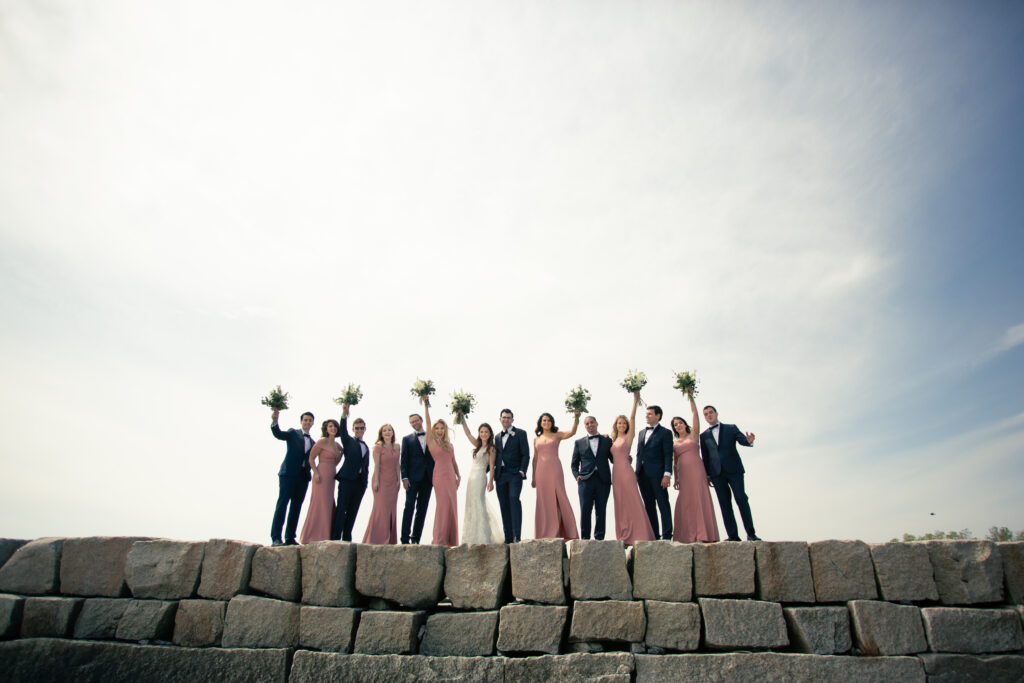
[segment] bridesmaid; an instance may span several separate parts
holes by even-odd
[[[400,449],[395,440],[395,433],[391,424],[385,424],[380,429],[372,452],[374,471],[372,480],[373,504],[366,531],[362,542],[366,544],[398,544],[397,525],[397,499],[400,486]]]
[[[672,418],[672,427],[675,437],[673,451],[674,455],[675,489],[679,491],[675,507],[673,531],[673,540],[682,543],[703,542],[716,542],[720,540],[716,519],[709,489],[709,480],[702,460],[697,436],[700,430],[699,414],[691,391],[687,392],[692,414],[693,428],[681,417]]]
[[[335,510],[334,489],[334,476],[342,455],[342,449],[336,440],[340,431],[340,424],[332,418],[322,422],[322,438],[317,441],[310,450],[308,457],[313,476],[313,487],[305,521],[300,536],[300,543],[306,544],[330,539]]]
[[[612,476],[612,493],[615,515],[616,538],[629,544],[639,541],[656,540],[640,494],[636,475],[631,465],[630,450],[635,437],[635,419],[640,396],[638,390],[634,395],[632,410],[628,420],[624,415],[619,415],[615,420],[609,437],[613,442],[611,449],[613,463]]]
[[[431,428],[426,437],[430,453],[434,461],[434,466],[432,482],[436,500],[432,544],[451,546],[458,546],[457,490],[461,480],[452,445],[447,424],[443,419],[439,419]],[[420,401],[424,404],[426,423],[430,426],[429,401],[423,396]]]
[[[575,410],[572,430],[567,432],[558,432],[552,415],[544,412],[538,420],[535,433],[532,486],[537,489],[535,520],[535,538],[561,538],[567,541],[578,538],[575,518],[566,493],[563,470],[558,457],[558,447],[561,440],[568,439],[576,434],[579,424],[580,410]]]

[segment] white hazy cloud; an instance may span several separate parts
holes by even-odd
[[[996,347],[998,352],[1004,352],[1016,347],[1024,342],[1024,323],[1013,326],[1007,329]]]

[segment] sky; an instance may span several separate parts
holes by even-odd
[[[871,542],[940,529],[1024,528],[1024,272],[1020,268],[1024,210],[1024,7],[1017,3],[491,2],[272,3],[0,1],[0,537],[135,535],[268,541],[283,450],[258,399],[278,383],[293,396],[281,425],[296,427],[301,411],[337,418],[334,398],[349,381],[360,384],[366,398],[351,414],[407,434],[413,380],[432,378],[443,399],[458,388],[477,395],[473,427],[509,407],[526,430],[547,410],[566,428],[563,397],[577,383],[589,388],[602,432],[630,405],[619,380],[633,367],[649,374],[644,400],[690,419],[672,372],[697,370],[699,399],[758,439],[742,454],[756,530],[766,540],[862,539]],[[524,537],[532,536],[534,497],[524,488]],[[456,460],[468,472],[471,446],[457,434]],[[368,492],[354,530],[360,538],[372,505]],[[572,443],[563,442],[560,454],[567,476]]]

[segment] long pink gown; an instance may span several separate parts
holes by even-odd
[[[299,539],[302,544],[330,540],[332,526],[336,506],[334,496],[335,482],[334,477],[342,455],[341,447],[337,442],[322,438],[311,449],[309,457],[316,458],[316,469],[320,477],[320,484],[313,480],[311,496],[304,524]]]
[[[714,509],[707,481],[707,474],[699,454],[699,445],[696,438],[692,436],[684,440],[675,440],[673,448],[679,492],[675,506],[673,530],[673,540],[682,543],[702,542],[716,542],[720,540]]]
[[[546,442],[538,439],[535,443],[536,485],[535,538],[561,538],[569,540],[578,538],[575,517],[566,493],[563,469],[558,457],[558,448],[560,441],[556,439]]]
[[[398,544],[397,523],[397,501],[400,485],[398,470],[398,462],[400,455],[399,445],[385,446],[378,444],[373,448],[373,454],[379,457],[379,465],[376,474],[379,480],[379,488],[373,495],[373,505],[365,534],[362,543],[367,544]]]
[[[616,538],[628,544],[638,541],[656,540],[640,494],[636,475],[629,461],[629,443],[624,436],[616,439],[611,448],[613,464],[612,473],[612,493],[615,517]]]
[[[446,449],[432,441],[429,446],[430,454],[434,459],[433,485],[436,502],[432,544],[454,546],[458,544],[457,484],[454,466],[454,448],[449,445]]]

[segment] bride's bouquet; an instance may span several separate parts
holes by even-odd
[[[455,415],[455,424],[462,424],[464,419],[473,409],[476,405],[476,400],[473,394],[466,392],[460,390],[451,394],[450,401],[448,405],[451,410]]]
[[[630,393],[639,392],[647,383],[647,376],[643,371],[635,370],[630,370],[620,385]]]
[[[685,395],[691,395],[695,397],[698,394],[697,385],[696,371],[674,372],[676,380],[674,387],[679,390]]]
[[[268,393],[269,394],[261,399],[261,404],[268,407],[273,411],[288,410],[288,405],[289,393],[283,392],[280,385],[278,385]]]
[[[342,395],[333,399],[336,404],[353,406],[357,405],[363,396],[363,393],[360,386],[351,383],[343,390]]]
[[[412,395],[418,398],[425,398],[429,403],[429,397],[435,393],[436,389],[433,382],[430,380],[424,380],[417,378],[411,390]]]
[[[582,385],[577,385],[577,387],[571,390],[567,395],[565,401],[566,412],[573,413],[578,410],[582,413],[587,412],[587,405],[592,396],[590,392],[582,387]]]

